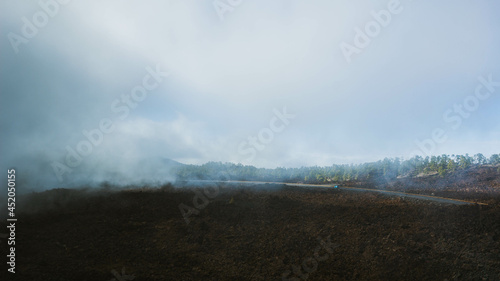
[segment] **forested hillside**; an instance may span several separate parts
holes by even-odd
[[[388,158],[375,162],[359,164],[348,164],[319,167],[284,168],[280,167],[273,169],[257,168],[253,166],[231,163],[211,162],[201,165],[188,165],[177,167],[176,171],[176,178],[181,181],[186,180],[242,180],[265,181],[320,183],[354,181],[392,180],[404,177],[417,177],[427,175],[433,175],[442,176],[459,171],[463,171],[474,167],[485,166],[494,167],[500,175],[500,154],[494,154],[488,158],[481,154],[467,155],[445,155],[426,157],[416,156],[410,159]]]

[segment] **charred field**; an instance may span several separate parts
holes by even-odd
[[[443,187],[433,190],[420,179],[410,184],[413,188],[422,187],[423,193],[431,191],[454,198],[475,199],[488,205],[461,205],[445,204],[368,192],[308,187],[289,187],[282,185],[210,185],[202,187],[187,186],[179,188],[168,185],[159,188],[139,187],[117,190],[112,188],[96,189],[57,189],[20,196],[16,243],[16,280],[500,280],[500,197],[498,192],[469,189],[466,182],[459,183],[448,190]],[[194,212],[183,217],[180,208],[184,203],[185,212]],[[398,183],[391,186],[397,190]],[[6,243],[1,244],[8,251]]]

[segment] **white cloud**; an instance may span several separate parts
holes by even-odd
[[[298,116],[283,134],[278,135],[250,164],[266,167],[312,165],[369,161],[388,156],[404,155],[415,149],[414,139],[428,136],[433,128],[442,126],[442,111],[474,92],[478,76],[491,74],[500,81],[499,62],[500,36],[497,31],[500,23],[496,13],[499,4],[486,1],[466,2],[447,1],[438,3],[400,1],[405,8],[351,64],[347,64],[339,48],[340,42],[353,40],[354,28],[373,19],[369,11],[385,8],[388,2],[348,3],[344,1],[245,1],[221,23],[210,1],[154,1],[128,2],[109,0],[105,1],[72,1],[34,38],[15,55],[7,39],[2,41],[0,84],[3,92],[1,108],[2,132],[7,132],[3,147],[19,147],[18,151],[2,147],[2,166],[30,163],[30,155],[42,164],[63,157],[65,145],[75,145],[84,129],[92,128],[100,119],[109,117],[111,102],[141,82],[145,67],[159,64],[172,71],[172,76],[122,122],[117,123],[117,130],[87,161],[105,170],[117,165],[121,172],[134,165],[119,160],[126,155],[130,161],[145,157],[165,157],[188,163],[201,163],[213,160],[241,162],[237,145],[267,125],[273,109],[285,107]],[[484,149],[485,154],[498,150],[498,96],[493,96],[453,137],[438,152],[459,153]],[[9,31],[18,32],[22,26],[21,17],[31,15],[39,8],[35,5],[10,1],[1,3],[3,39]]]

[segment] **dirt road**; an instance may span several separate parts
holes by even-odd
[[[406,198],[410,198],[448,204],[461,205],[475,204],[484,205],[488,205],[484,203],[474,202],[456,199],[427,195],[385,190],[351,187],[337,187],[338,189],[365,192],[373,192],[382,193],[391,196],[397,196]],[[221,183],[246,184],[282,184],[287,186],[306,187],[314,187],[335,188],[335,185],[327,184],[307,184],[295,183],[273,182],[251,181],[225,181],[201,180],[189,181],[192,182],[203,182],[212,183],[216,182]]]

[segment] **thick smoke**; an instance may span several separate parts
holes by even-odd
[[[392,15],[390,22],[348,63],[339,47],[343,41],[354,45],[358,27],[363,28],[374,19],[373,14],[387,8],[387,3],[345,3],[330,1],[254,1],[240,5],[222,18],[211,2],[161,1],[126,3],[119,1],[53,1],[36,2],[6,1],[1,2],[0,103],[0,169],[16,168],[23,191],[98,184],[103,181],[119,184],[166,182],[174,178],[167,158],[186,164],[199,164],[211,161],[230,162],[269,168],[359,163],[375,161],[388,157],[406,156],[433,138],[436,127],[446,130],[446,141],[432,142],[432,154],[499,153],[498,90],[484,101],[476,107],[468,99],[478,87],[478,77],[492,77],[493,82],[500,80],[498,69],[500,42],[498,31],[497,3],[475,2],[429,4],[421,2],[401,1],[402,11]],[[270,127],[275,110],[285,108],[295,116],[283,129],[278,123]],[[259,147],[244,146],[258,153],[250,160],[239,152],[239,146],[250,138],[259,138]],[[99,128],[104,137],[90,148],[79,145],[82,141],[93,142],[87,135]],[[471,108],[459,121],[455,105]],[[71,159],[80,148],[81,159]],[[265,132],[274,132],[273,138],[264,138]],[[5,188],[5,181],[0,178],[0,186]]]

